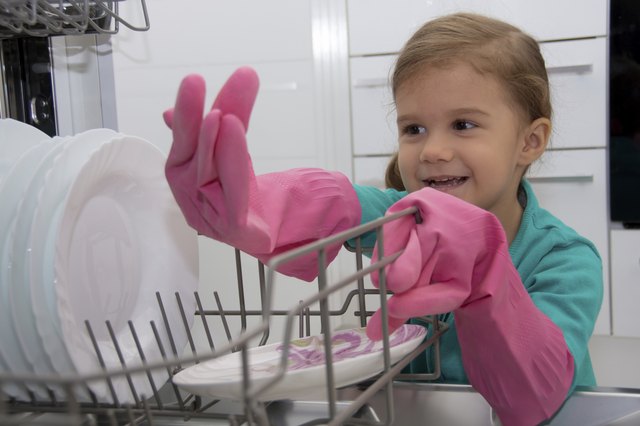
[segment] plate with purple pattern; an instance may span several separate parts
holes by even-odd
[[[261,401],[326,397],[326,378],[324,340],[323,335],[317,335],[290,341],[286,370],[279,380],[262,390],[255,398]],[[332,332],[332,362],[335,388],[339,388],[360,382],[381,373],[384,367],[382,341],[374,342],[367,337],[365,327]],[[243,380],[241,353],[235,352],[193,365],[177,373],[173,378],[173,382],[180,387],[196,395],[222,399],[243,400],[242,386]],[[279,375],[284,354],[282,342],[253,348],[248,351],[248,367],[250,388],[254,390],[260,389]],[[426,329],[419,325],[405,324],[389,336],[391,364],[396,363],[420,344],[426,336]]]

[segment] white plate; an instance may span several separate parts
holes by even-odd
[[[78,174],[93,153],[111,140],[122,135],[110,129],[92,129],[79,134],[67,140],[58,154],[53,158],[53,163],[35,194],[36,208],[32,218],[30,232],[27,242],[29,263],[26,277],[27,281],[22,293],[32,308],[36,329],[46,354],[55,372],[62,374],[74,373],[75,369],[62,339],[55,298],[54,277],[54,243],[67,195]]]
[[[109,138],[119,134],[109,129],[95,129],[70,137],[54,138],[55,146],[47,153],[34,171],[23,198],[19,205],[11,252],[11,282],[9,289],[10,310],[20,346],[33,372],[37,374],[48,374],[57,373],[45,346],[36,325],[36,312],[32,299],[34,288],[31,278],[31,270],[34,263],[33,255],[34,251],[44,245],[44,236],[34,235],[33,230],[41,190],[46,184],[52,171],[59,167],[69,167],[64,173],[75,175],[73,162],[60,163],[60,158],[65,158],[69,152],[78,152],[74,158],[79,162],[75,167],[76,171],[83,164],[82,153],[87,160],[91,151],[94,151]],[[64,397],[64,390],[60,388],[51,388],[58,398]],[[85,141],[80,148],[70,149],[77,139]],[[93,136],[86,138],[86,133]],[[39,310],[38,315],[45,314]]]
[[[15,162],[23,153],[43,140],[50,139],[48,135],[33,126],[27,124],[13,119],[0,119],[0,184]]]
[[[53,149],[54,143],[50,139],[46,139],[26,151],[17,159],[0,184],[0,203],[3,207],[0,211],[0,228],[4,231],[0,239],[0,338],[2,342],[0,346],[0,359],[7,370],[15,372],[31,372],[30,367],[21,349],[12,318],[8,293],[11,280],[10,252],[13,242],[15,223],[19,204],[30,181],[33,172],[49,150]],[[31,387],[39,398],[46,397],[43,390]],[[18,391],[18,394],[11,395],[24,400],[28,397],[22,392]]]
[[[321,395],[326,385],[323,336],[314,336],[291,341],[287,370],[282,378],[257,396],[258,400],[265,401],[285,399],[297,399]],[[332,336],[332,346],[334,379],[336,388],[347,386],[369,378],[383,371],[383,363],[382,342],[374,342],[368,339],[364,327],[348,330],[336,331]],[[173,377],[173,382],[182,388],[197,395],[223,399],[241,400],[243,375],[240,351],[200,363],[182,370]],[[274,344],[249,349],[249,376],[251,387],[258,388],[276,376],[282,359],[282,344]],[[426,334],[426,329],[418,325],[405,324],[390,336],[390,348],[391,362],[395,363],[418,346],[423,340]]]
[[[134,137],[123,137],[111,141],[94,154],[81,170],[71,188],[63,212],[55,244],[55,295],[63,339],[76,368],[81,374],[99,370],[96,354],[86,331],[85,320],[90,322],[107,369],[116,371],[121,365],[105,324],[106,319],[112,323],[126,366],[140,365],[140,356],[129,329],[128,320],[135,326],[145,358],[150,362],[160,360],[161,355],[149,322],[154,321],[161,336],[165,352],[172,353],[156,298],[156,290],[161,295],[176,346],[180,355],[188,340],[175,297],[176,292],[180,293],[185,312],[192,313],[195,309],[194,293],[198,284],[198,259],[197,234],[186,223],[175,201],[164,176],[165,156],[150,143]],[[126,378],[118,375],[112,382],[120,403],[133,401]],[[152,395],[146,375],[132,377],[138,394]],[[110,400],[103,384],[92,384],[92,389],[101,400]],[[157,370],[153,377],[158,388],[168,379],[166,371]],[[190,322],[194,315],[187,315]]]
[[[37,200],[36,195],[53,163],[55,157],[61,151],[64,144],[56,140],[53,147],[45,154],[36,168],[32,170],[31,178],[17,207],[16,220],[13,232],[11,249],[9,251],[9,275],[8,292],[9,310],[12,317],[20,348],[32,372],[40,374],[48,374],[53,371],[37,333],[35,326],[35,320],[29,294],[30,290],[28,283],[29,248],[28,243],[32,219],[35,212]]]

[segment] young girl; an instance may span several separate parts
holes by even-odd
[[[387,270],[387,287],[395,293],[389,300],[389,324],[391,331],[413,317],[436,314],[451,327],[441,338],[442,380],[451,383],[470,383],[490,402],[504,425],[534,425],[551,418],[576,385],[595,385],[587,346],[602,300],[602,264],[594,246],[540,207],[524,175],[530,165],[544,153],[551,131],[551,106],[545,65],[536,42],[513,26],[487,17],[460,13],[429,21],[404,45],[396,64],[392,84],[398,120],[398,151],[386,180],[397,187],[384,190],[351,184],[343,174],[316,169],[297,169],[255,177],[246,147],[245,134],[258,85],[255,73],[247,68],[238,70],[222,89],[211,111],[203,116],[204,81],[194,74],[183,79],[174,110],[165,113],[165,121],[173,129],[174,141],[166,166],[167,178],[187,220],[198,232],[232,245],[265,261],[278,253],[408,207],[418,207],[422,222],[407,217],[385,226],[385,253],[404,248],[404,252]],[[280,272],[311,281],[318,272],[312,255]],[[368,321],[368,336],[380,339],[381,318],[378,312]],[[413,372],[425,372],[429,369],[430,353],[412,363]],[[328,252],[329,261],[336,256],[339,246]]]

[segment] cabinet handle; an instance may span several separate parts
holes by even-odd
[[[363,78],[359,79],[355,79],[353,82],[353,87],[358,88],[369,88],[384,87],[388,86],[388,79],[384,78]]]
[[[281,83],[269,84],[264,86],[264,90],[269,91],[294,91],[298,89],[298,85],[296,81],[292,81],[290,82],[285,82]]]
[[[564,65],[553,66],[549,66],[546,71],[550,74],[573,73],[579,74],[588,73],[593,71],[593,64],[589,63],[584,64]]]
[[[594,176],[589,174],[579,175],[575,175],[537,176],[531,176],[525,177],[529,182],[536,183],[544,183],[567,182],[593,182]]]

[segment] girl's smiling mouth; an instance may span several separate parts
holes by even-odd
[[[441,189],[445,190],[448,189],[452,189],[459,186],[463,184],[468,180],[468,176],[440,176],[422,180],[426,187],[430,187],[436,189]]]

